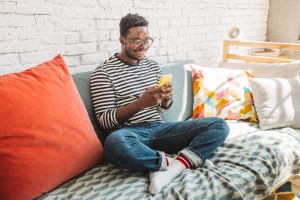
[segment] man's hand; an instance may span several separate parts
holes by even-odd
[[[158,104],[161,100],[162,89],[161,88],[153,87],[149,87],[151,88],[147,88],[145,92],[135,101],[131,103],[124,106],[119,107],[116,112],[116,118],[117,120],[120,124],[126,122],[131,117],[137,113],[148,107],[150,107]]]
[[[163,92],[162,93],[162,88],[158,87],[160,88],[154,87],[149,87],[151,88],[147,88],[145,92],[142,95],[136,102],[136,105],[143,109],[149,107],[156,105],[162,100],[162,96]]]
[[[161,107],[167,109],[170,105],[172,101],[173,95],[173,88],[171,83],[167,83],[169,84],[166,84],[161,87],[160,87],[162,92],[161,95]]]
[[[167,109],[172,101],[173,92],[172,85],[173,84],[165,84],[164,86],[160,87],[153,87],[147,88],[145,92],[135,101],[125,106],[119,107],[117,110],[116,118],[119,123],[123,123],[126,121],[135,114],[148,107],[155,106],[160,102],[162,108],[163,108]]]

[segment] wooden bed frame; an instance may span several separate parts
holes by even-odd
[[[223,49],[223,62],[228,62],[231,60],[238,60],[246,62],[255,63],[286,63],[288,62],[299,61],[299,59],[295,60],[284,57],[278,56],[280,57],[270,57],[245,54],[237,53],[230,53],[230,47],[237,47],[258,48],[279,49],[293,52],[297,51],[300,52],[300,44],[290,43],[263,42],[249,41],[226,40],[224,40]],[[291,200],[296,199],[296,194],[292,192],[280,193],[279,194],[275,193],[274,189],[271,194],[263,199],[264,200]],[[280,187],[285,184],[284,182]]]
[[[300,51],[300,44],[291,43],[287,43],[265,42],[243,41],[233,40],[224,40],[223,49],[223,62],[226,62],[231,59],[237,60],[241,60],[246,62],[261,63],[283,63],[295,61],[295,60],[283,58],[273,57],[260,56],[248,55],[236,54],[230,53],[230,47],[234,46],[237,47],[242,47],[261,48],[278,49],[282,50],[293,51]]]

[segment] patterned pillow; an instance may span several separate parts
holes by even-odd
[[[227,120],[240,120],[244,121],[257,122],[257,116],[254,108],[251,90],[249,80],[252,76],[252,72],[248,70],[237,70],[221,68],[206,68],[191,64],[192,70],[193,91],[194,95],[193,114],[193,118],[216,117],[220,117]]]

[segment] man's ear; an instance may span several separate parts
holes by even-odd
[[[121,36],[120,36],[119,40],[122,45],[125,45],[125,37]]]

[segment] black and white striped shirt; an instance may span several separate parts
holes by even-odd
[[[138,99],[148,87],[155,86],[158,82],[161,72],[158,64],[154,61],[145,58],[134,65],[129,65],[121,61],[115,54],[97,68],[92,74],[90,83],[92,100],[97,120],[103,129],[113,129],[118,128],[121,124],[118,123],[116,119],[116,111],[118,107],[124,106]],[[153,106],[144,109],[133,116],[126,122],[124,124],[128,125],[143,122],[163,121],[162,120],[160,115],[165,111],[158,106]]]

